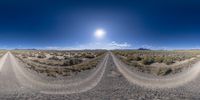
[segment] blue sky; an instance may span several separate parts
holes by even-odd
[[[183,49],[200,48],[200,1],[196,0],[170,0],[166,1],[158,0],[134,0],[69,0],[8,0],[6,1],[0,1],[0,48],[30,48],[53,49],[100,49],[133,48],[137,48],[142,47],[156,49]],[[100,28],[103,29],[107,32],[103,39],[98,39],[94,36],[95,30]]]

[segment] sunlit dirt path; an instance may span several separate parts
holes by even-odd
[[[13,62],[10,62],[10,58],[9,53],[7,53],[1,58],[0,63],[0,69],[1,67],[0,72],[0,93],[8,93],[17,92],[23,90],[22,84],[21,86],[19,82],[17,79],[14,71],[13,68],[12,64],[11,63]]]

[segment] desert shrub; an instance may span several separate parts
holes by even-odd
[[[162,63],[164,59],[163,57],[155,57],[155,62]]]
[[[153,63],[154,63],[154,59],[151,57],[144,57],[144,60],[143,58],[142,63],[145,65],[149,65]]]
[[[28,65],[30,69],[35,70],[36,68],[36,67],[28,63],[26,64]]]
[[[85,58],[89,58],[90,59],[95,58],[95,56],[96,55],[89,54],[85,55]]]
[[[56,74],[52,73],[47,73],[47,76],[52,77],[56,77]]]
[[[74,58],[78,58],[82,56],[80,55],[74,55]]]
[[[133,58],[135,59],[133,60],[140,61],[143,59],[141,57],[137,56]]]
[[[26,56],[22,56],[22,58],[29,58]]]
[[[34,59],[33,62],[39,63],[40,61],[38,59]]]
[[[128,56],[127,59],[127,61],[132,61],[134,59],[130,56]]]
[[[46,71],[43,69],[37,69],[35,70],[39,73],[44,73]]]
[[[129,61],[138,61],[142,60],[142,58],[138,56],[128,56],[127,59]]]
[[[70,64],[70,60],[65,60],[61,66],[69,66]]]
[[[181,61],[184,60],[184,55],[183,57],[177,56],[173,58],[177,61]]]
[[[45,69],[45,71],[47,75],[48,76],[52,77],[56,77],[56,72],[52,69]]]
[[[59,58],[55,56],[53,56],[47,59],[51,60],[59,60]]]
[[[46,58],[46,56],[44,55],[38,55],[37,58]]]
[[[54,69],[57,74],[60,75],[62,74],[62,70],[58,68],[56,68]]]
[[[81,57],[85,57],[86,55],[86,53],[82,53],[81,56]]]
[[[99,61],[97,60],[95,60],[90,62],[84,63],[80,63],[82,64],[72,66],[70,69],[70,71],[75,72],[80,72],[84,70],[89,70],[95,67],[96,67],[96,66]]]
[[[100,56],[105,53],[103,52],[97,52],[96,55],[96,57]]]
[[[168,65],[173,64],[174,63],[174,59],[170,57],[166,57],[168,58],[165,58],[163,62]]]
[[[75,58],[74,59],[70,59],[69,62],[70,65],[73,65],[78,64],[82,62],[82,60]]]
[[[62,72],[62,76],[70,76],[70,73],[68,72]]]
[[[161,76],[169,74],[173,71],[172,70],[171,68],[162,67],[164,68],[159,68],[156,73],[157,75],[161,75]]]
[[[64,56],[64,60],[67,60],[71,58],[67,56]]]

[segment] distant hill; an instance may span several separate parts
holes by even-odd
[[[142,48],[137,49],[140,50],[150,50],[152,49]]]
[[[38,50],[36,49],[21,49],[16,48],[16,49],[13,50]]]

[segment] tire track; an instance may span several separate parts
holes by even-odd
[[[0,73],[1,71],[1,70],[5,62],[8,55],[8,53],[6,53],[0,60]]]

